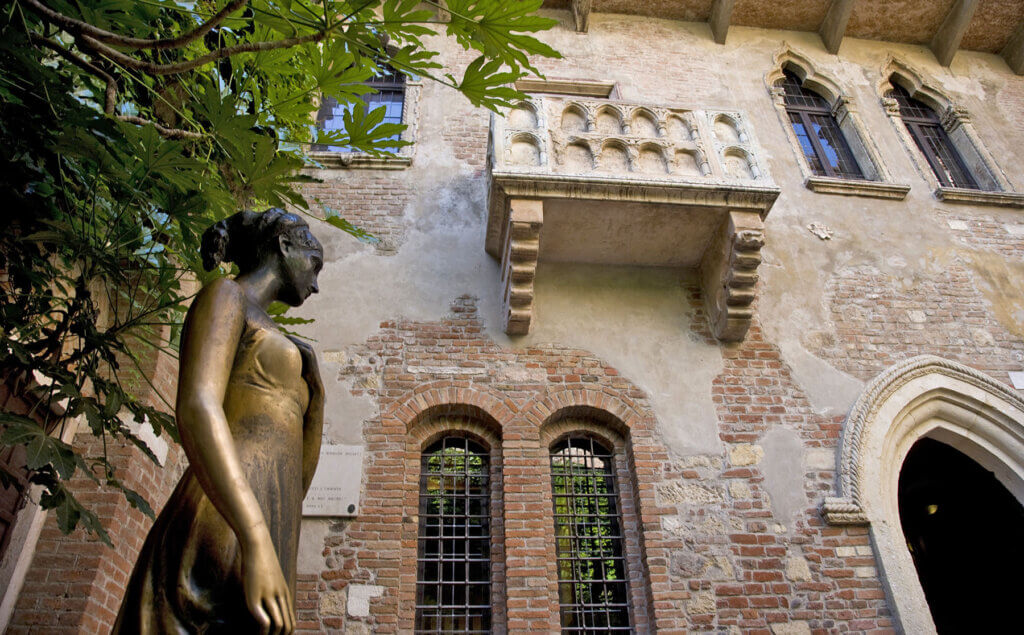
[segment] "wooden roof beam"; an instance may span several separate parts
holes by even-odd
[[[1022,22],[1011,37],[1001,52],[1003,58],[1014,72],[1019,75],[1024,75],[1024,22]]]
[[[854,4],[855,0],[832,0],[828,8],[819,30],[819,34],[827,50],[834,55],[838,53]]]
[[[571,7],[576,31],[580,33],[584,33],[588,32],[589,26],[589,18],[592,8],[593,0],[571,0]]]
[[[725,44],[735,0],[714,0],[709,17],[709,23],[715,43]]]
[[[956,0],[950,9],[939,29],[932,39],[930,47],[941,65],[949,67],[956,52],[970,24],[980,0]]]

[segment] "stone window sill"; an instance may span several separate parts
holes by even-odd
[[[364,153],[322,152],[313,152],[308,155],[310,159],[316,162],[312,167],[331,168],[357,169],[401,170],[411,166],[412,156],[406,155],[384,156],[380,157]]]
[[[818,193],[868,197],[875,198],[898,200],[903,200],[906,196],[910,189],[910,185],[897,184],[875,181],[856,179],[841,179],[829,177],[811,176],[805,180],[805,186],[809,189]]]
[[[947,187],[938,187],[934,193],[936,198],[944,202],[1006,207],[1024,208],[1024,194],[1014,192],[992,191]]]

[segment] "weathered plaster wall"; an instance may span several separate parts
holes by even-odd
[[[573,32],[566,13],[553,12],[564,24],[544,36],[566,58],[539,64],[550,77],[616,81],[620,99],[640,103],[743,110],[782,193],[768,217],[755,325],[744,344],[722,345],[708,335],[693,271],[549,263],[539,265],[531,335],[511,339],[500,330],[499,263],[484,253],[487,113],[471,109],[460,97],[427,82],[422,92],[415,157],[407,171],[391,173],[349,170],[327,172],[317,194],[326,202],[338,196],[353,210],[368,202],[359,219],[388,238],[386,248],[360,245],[325,226],[317,228],[328,253],[320,290],[299,312],[317,320],[303,331],[319,342],[327,385],[329,437],[349,444],[372,438],[391,399],[427,381],[496,391],[521,406],[526,393],[544,394],[560,384],[601,384],[612,373],[650,410],[655,437],[668,457],[653,482],[654,506],[643,509],[661,530],[645,530],[645,545],[668,549],[665,583],[655,582],[651,617],[659,626],[687,628],[864,629],[891,626],[865,532],[824,528],[816,508],[832,487],[835,448],[844,416],[867,380],[895,361],[928,352],[963,361],[1006,381],[1006,372],[1024,367],[1023,220],[1021,212],[939,203],[879,101],[880,70],[891,55],[920,70],[932,84],[968,110],[978,134],[1015,189],[1024,185],[1016,170],[1024,143],[1024,83],[995,56],[960,51],[950,69],[940,68],[926,48],[846,39],[840,56],[827,55],[817,35],[733,27],[726,46],[714,45],[704,24],[593,14],[588,35]],[[816,194],[804,187],[799,155],[773,105],[764,78],[783,45],[805,56],[850,98],[893,181],[912,187],[905,201]],[[308,521],[303,550],[306,627],[394,628],[392,620],[380,621],[398,588],[387,585],[359,616],[335,607],[349,582],[379,584],[378,571],[358,553],[373,546],[359,517],[351,521]],[[558,368],[561,358],[587,359],[604,374],[590,378],[587,368]],[[480,329],[467,349],[458,348],[454,329]],[[812,222],[831,230],[827,241],[807,229]],[[465,64],[466,54],[446,49],[451,64]],[[649,583],[662,575],[656,561],[645,574]]]

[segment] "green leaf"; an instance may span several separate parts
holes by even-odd
[[[280,316],[275,316],[272,318],[275,323],[288,326],[292,325],[307,324],[312,323],[316,320],[304,318]]]
[[[557,20],[534,15],[542,6],[542,0],[515,0],[499,1],[477,0],[446,0],[446,6],[452,16],[447,29],[448,34],[454,36],[464,48],[478,50],[487,58],[508,66],[516,73],[521,67],[539,75],[539,71],[529,63],[529,55],[539,55],[552,58],[561,58],[560,54],[548,45],[525,33],[534,33],[551,28],[557,24]]]
[[[466,68],[463,79],[459,84],[459,89],[474,105],[482,106],[497,112],[498,108],[510,106],[513,100],[525,98],[524,94],[509,86],[521,75],[513,72],[501,72],[502,65],[499,60],[487,61],[486,56],[482,55],[471,62]]]
[[[325,221],[331,225],[342,230],[356,238],[361,242],[371,244],[375,244],[380,242],[378,238],[351,223],[345,219],[340,217],[337,211],[321,203],[325,213]]]
[[[5,446],[16,445],[24,445],[26,449],[25,464],[29,470],[37,470],[51,464],[62,479],[71,479],[76,469],[77,463],[71,446],[58,439],[46,434],[42,427],[29,419],[8,413],[1,413],[0,420],[4,427],[0,440]]]

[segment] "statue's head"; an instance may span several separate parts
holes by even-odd
[[[214,224],[203,233],[201,251],[204,268],[209,271],[222,262],[233,262],[238,266],[240,274],[245,274],[263,267],[271,267],[283,282],[279,300],[293,306],[299,306],[310,294],[318,292],[317,278],[323,263],[322,246],[312,234],[307,223],[298,216],[278,208],[271,208],[263,212],[242,211]]]

